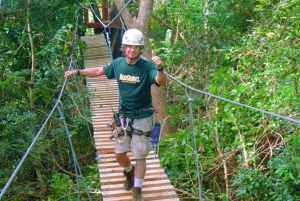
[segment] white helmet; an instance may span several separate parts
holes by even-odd
[[[142,32],[137,29],[130,29],[126,31],[123,36],[122,40],[122,44],[125,45],[133,45],[144,46],[144,37],[142,33]]]

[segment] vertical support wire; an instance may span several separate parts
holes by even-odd
[[[87,114],[84,108],[83,107],[83,103],[81,98],[79,98],[80,105],[81,105],[84,118],[85,124],[87,128],[89,135],[90,141],[94,149],[95,151],[96,149],[95,142],[93,138],[92,133],[87,120]],[[77,91],[78,97],[81,97],[81,95],[78,84],[77,80],[76,79],[75,86]]]
[[[108,176],[109,172],[107,166],[105,165],[104,170],[105,168],[105,173],[107,185],[109,186],[109,188],[106,196],[112,198],[112,195],[110,185],[113,185],[110,182],[110,177]],[[107,43],[109,51],[109,53],[111,60],[113,60],[113,56],[111,46],[111,42],[109,34],[106,29],[106,26],[104,29],[104,32]],[[106,163],[106,159],[107,160],[105,157],[103,162],[102,160],[102,164],[107,164]],[[115,78],[116,83],[118,84],[117,78]],[[112,104],[110,104],[110,105],[112,109]]]
[[[80,175],[85,189],[87,195],[89,199],[89,201],[91,201],[91,196],[90,198],[89,192],[85,183],[83,175],[80,169],[80,167],[77,160],[76,154],[73,147],[72,141],[70,137],[70,133],[64,117],[63,112],[60,107],[60,106],[62,107],[63,106],[61,102],[62,101],[58,101],[59,106],[58,104],[57,108],[59,112],[65,128],[67,135],[68,140],[70,145],[71,152],[72,154],[75,171],[76,176],[76,180],[77,196],[78,201],[80,201],[79,181],[78,171]]]
[[[195,159],[197,173],[198,185],[199,191],[199,195],[200,201],[202,201],[201,190],[201,182],[200,178],[199,163],[199,159],[197,151],[198,150],[197,148],[195,136],[194,125],[194,120],[193,116],[192,103],[194,100],[194,99],[190,97],[187,91],[187,87],[186,89],[186,94],[188,98],[189,106],[190,125],[191,129],[192,139],[193,144],[193,148]]]

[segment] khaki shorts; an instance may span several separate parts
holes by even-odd
[[[129,151],[131,147],[131,151],[135,159],[142,159],[147,157],[149,153],[153,148],[151,141],[151,137],[147,137],[144,135],[138,135],[132,134],[132,138],[128,136],[127,135],[124,141],[124,136],[121,136],[117,138],[114,138],[114,141],[115,153],[123,153]],[[152,131],[155,125],[155,119],[154,114],[150,116],[145,118],[139,119],[134,119],[134,122],[132,126],[135,129],[141,130],[144,132]]]

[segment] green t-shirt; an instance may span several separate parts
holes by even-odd
[[[131,65],[126,62],[126,57],[121,57],[114,60],[109,64],[103,67],[104,73],[108,79],[118,78],[117,79],[119,90],[119,112],[123,113],[124,110],[127,115],[133,114],[145,109],[152,108],[151,84],[155,84],[159,86],[156,82],[155,78],[157,73],[156,66],[155,64],[144,59],[140,58],[135,64]],[[147,117],[153,114],[153,110],[149,110],[130,117],[131,118],[136,118],[138,119]]]

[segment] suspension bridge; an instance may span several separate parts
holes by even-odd
[[[87,78],[86,85],[88,89],[90,97],[90,105],[92,113],[92,122],[93,126],[95,147],[97,151],[99,172],[101,189],[101,200],[108,201],[122,200],[127,201],[132,200],[131,192],[123,190],[123,177],[122,170],[119,166],[114,157],[114,151],[113,142],[109,138],[111,134],[111,130],[107,127],[107,123],[112,120],[112,108],[118,108],[118,87],[116,81],[107,79],[103,76],[94,78]],[[161,166],[154,149],[147,158],[147,170],[145,179],[143,185],[143,196],[146,201],[162,201],[179,200],[167,176]],[[107,65],[112,59],[111,52],[107,43],[107,34],[105,39],[104,34],[96,34],[96,35],[80,37],[89,47],[83,52],[84,62],[84,68]],[[67,81],[67,79],[65,79],[60,93],[56,103],[25,153],[18,165],[15,169],[4,187],[0,192],[0,200],[2,199],[9,186],[18,172],[38,138],[39,138],[49,119],[57,108],[64,124],[68,137],[70,143],[76,176],[82,175],[71,141],[68,128],[61,109],[62,105],[60,99]],[[300,125],[299,120],[277,114],[234,101],[203,91],[193,88],[178,80],[173,76],[166,73],[169,78],[176,81],[187,89],[237,105],[244,107],[289,121]],[[105,25],[99,18],[99,23],[88,23],[88,17],[87,10],[85,7],[85,19],[83,23],[92,28],[105,28],[112,24],[112,26],[120,26],[119,24],[112,21]],[[107,22],[108,16],[108,12],[107,1],[102,1],[102,19]],[[192,101],[192,97],[187,97],[189,101],[189,105],[191,126],[191,134],[195,137],[193,126]],[[201,199],[200,173],[198,169],[199,198]],[[89,200],[91,200],[89,192],[84,184]],[[135,162],[129,150],[129,155],[134,165]],[[195,152],[195,162],[198,166],[198,158]],[[195,142],[193,142],[193,149],[197,150]],[[78,200],[80,198],[78,186],[77,184]],[[72,57],[71,55],[70,67],[72,66]],[[131,1],[129,0],[125,7]]]

